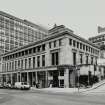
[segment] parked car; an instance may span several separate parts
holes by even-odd
[[[1,82],[0,84],[0,88],[3,88],[3,84]]]
[[[17,89],[22,89],[20,90],[26,89],[30,89],[30,87],[29,83],[25,82],[16,82],[14,87]]]

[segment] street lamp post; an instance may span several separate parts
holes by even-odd
[[[79,84],[80,80],[79,82],[80,74],[80,69],[78,65],[76,69],[77,70],[78,78],[78,91],[79,93],[80,83]]]

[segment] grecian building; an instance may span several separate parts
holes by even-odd
[[[47,30],[40,26],[26,20],[23,20],[13,16],[9,14],[5,13],[1,11],[0,12],[0,54],[7,52],[15,48],[18,48],[24,45],[26,45],[30,43],[34,42],[40,39],[43,39],[47,34],[48,36],[48,34]]]
[[[18,81],[20,81],[29,82],[32,87],[35,83],[39,83],[41,88],[48,87],[51,83],[53,87],[73,87],[77,86],[78,83],[78,77],[82,79],[79,80],[82,84],[89,83],[89,78],[94,75],[99,77],[101,73],[103,75],[103,71],[98,68],[97,64],[97,60],[99,56],[100,49],[96,46],[88,41],[74,34],[72,30],[69,29],[62,25],[58,26],[56,26],[50,30],[49,31],[49,35],[45,38],[42,40],[37,41],[31,44],[18,48],[6,53],[1,55],[0,66],[0,79],[2,83],[9,83],[13,84]]]

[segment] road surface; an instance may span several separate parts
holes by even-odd
[[[43,92],[36,90],[21,90],[23,91],[19,90],[14,90],[4,89],[0,89],[0,105],[105,105],[105,94],[99,95],[89,95],[83,94],[79,93],[81,94],[75,93],[77,94],[72,94],[56,93]]]

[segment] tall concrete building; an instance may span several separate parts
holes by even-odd
[[[0,54],[7,52],[15,48],[22,47],[20,46],[26,45],[33,42],[38,41],[40,39],[42,39],[48,35],[48,33],[46,29],[29,21],[20,19],[16,17],[1,11],[0,12]]]
[[[96,31],[98,31],[98,35],[94,36],[89,38],[89,42],[90,41],[96,45],[100,47],[100,46],[105,45],[105,27],[102,27],[98,26],[98,30]]]
[[[99,49],[101,50],[100,53],[101,58],[104,58],[105,60],[105,27],[102,27],[98,26],[98,30],[96,31],[98,31],[98,35],[94,36],[89,38],[89,42],[90,40],[91,42],[101,48]]]

